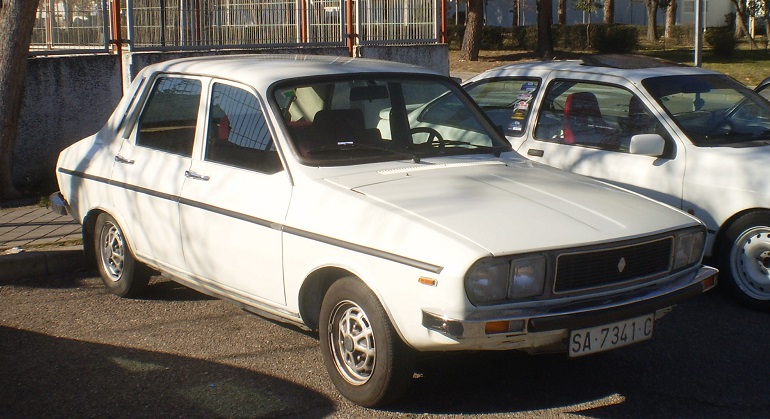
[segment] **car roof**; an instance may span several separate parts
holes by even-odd
[[[650,57],[636,55],[589,55],[577,60],[536,61],[506,65],[489,70],[473,80],[513,74],[539,76],[552,71],[564,71],[604,76],[609,75],[622,77],[634,81],[639,81],[643,79],[656,76],[676,75],[719,74],[717,72]]]
[[[143,70],[149,73],[164,72],[219,77],[241,81],[257,86],[266,86],[278,81],[296,77],[356,73],[401,73],[440,74],[432,70],[414,65],[369,59],[333,56],[277,54],[251,54],[247,55],[226,55],[186,58],[172,60],[150,65]]]

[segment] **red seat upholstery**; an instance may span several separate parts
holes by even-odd
[[[574,143],[580,140],[584,134],[593,133],[595,127],[605,125],[602,117],[597,98],[592,92],[577,92],[569,95],[566,99],[564,109],[562,125],[563,134],[565,143]]]

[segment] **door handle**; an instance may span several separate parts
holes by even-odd
[[[211,178],[210,177],[205,175],[201,175],[189,170],[185,170],[185,176],[192,179],[207,181]]]
[[[116,155],[115,157],[115,161],[119,163],[128,164],[132,165],[133,164],[136,162],[133,160],[127,159],[125,158],[120,155]]]
[[[534,149],[530,148],[527,152],[527,155],[537,157],[543,157],[544,153],[544,151],[540,149]]]

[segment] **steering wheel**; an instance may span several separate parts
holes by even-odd
[[[433,147],[433,143],[436,142],[439,148],[445,148],[446,142],[438,131],[432,128],[428,127],[415,127],[410,129],[410,135],[413,136],[418,133],[428,133],[428,138],[424,143],[429,147]]]

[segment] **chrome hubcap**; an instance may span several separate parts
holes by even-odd
[[[364,311],[355,303],[351,301],[341,301],[335,308],[330,319],[330,343],[335,365],[341,376],[352,385],[363,385],[369,380],[374,369],[376,358],[375,339],[371,325]]]
[[[112,281],[116,281],[120,280],[123,272],[124,260],[126,248],[124,239],[121,232],[117,226],[110,222],[106,222],[102,228],[100,235],[100,246],[101,262],[104,270]]]
[[[746,231],[736,240],[731,259],[731,270],[737,284],[743,292],[752,298],[762,300],[770,300],[770,227],[756,227]]]

